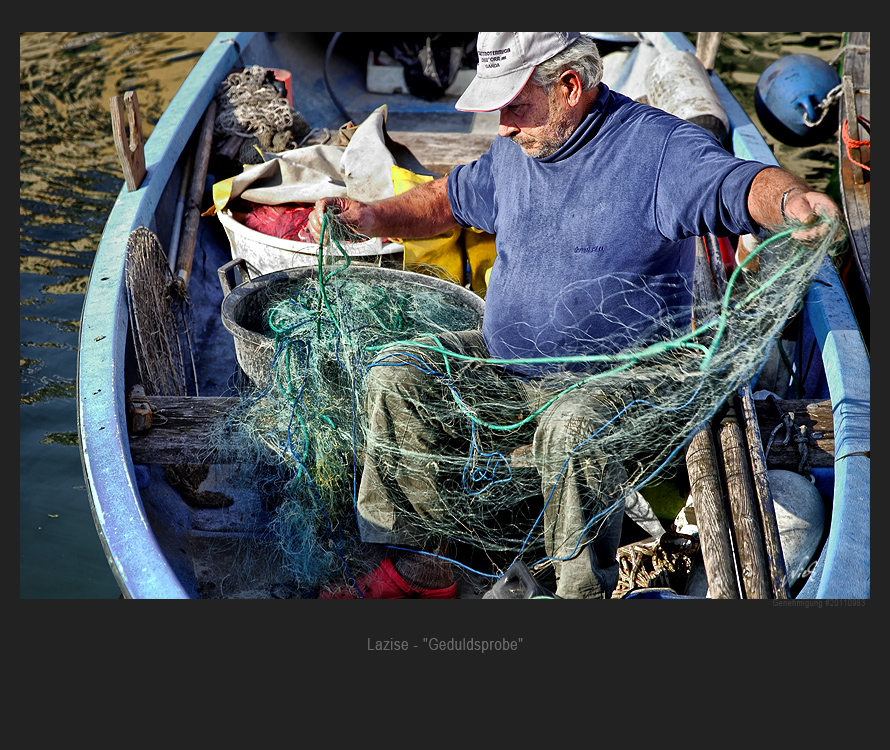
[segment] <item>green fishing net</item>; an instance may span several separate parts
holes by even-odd
[[[804,243],[794,237],[799,227],[786,226],[767,239],[717,289],[711,300],[697,292],[694,319],[689,313],[652,321],[651,329],[633,333],[641,344],[624,338],[604,354],[588,354],[579,346],[565,362],[544,357],[556,372],[514,386],[503,374],[504,361],[457,355],[447,345],[452,332],[481,328],[480,306],[467,300],[468,291],[437,278],[366,266],[349,260],[336,223],[328,217],[318,263],[269,300],[262,325],[271,360],[267,373],[251,382],[219,441],[243,457],[248,445],[265,469],[272,496],[270,530],[296,582],[310,590],[334,579],[350,580],[363,568],[363,557],[356,517],[356,501],[366,454],[371,447],[404,486],[427,486],[437,499],[434,512],[412,515],[411,524],[426,539],[448,539],[459,552],[451,560],[482,576],[495,578],[517,557],[534,569],[549,562],[543,546],[542,509],[550,499],[530,446],[536,423],[550,404],[579,390],[595,388],[602,393],[603,422],[571,450],[595,444],[597,454],[619,461],[625,472],[600,474],[601,496],[609,503],[591,510],[586,521],[587,538],[593,538],[608,514],[623,511],[619,500],[680,466],[686,441],[719,410],[729,395],[758,372],[789,319],[797,312],[816,270],[837,248],[838,227],[824,216],[822,238]],[[376,368],[394,364],[415,369],[417,378],[432,383],[425,402],[409,405],[441,434],[434,443],[401,438],[394,446],[380,443],[400,431],[398,425],[369,434],[368,383]],[[546,459],[557,475],[569,456],[548,455]],[[641,279],[639,289],[662,293],[656,280]]]

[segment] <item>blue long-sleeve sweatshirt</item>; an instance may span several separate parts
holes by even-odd
[[[447,182],[449,202],[459,224],[496,234],[497,254],[487,289],[483,333],[493,358],[518,359],[613,353],[623,348],[641,346],[670,334],[670,326],[690,317],[695,238],[710,231],[719,236],[760,231],[747,210],[747,193],[754,176],[769,165],[735,158],[707,131],[653,107],[634,101],[602,84],[592,110],[564,146],[547,158],[532,159],[508,138],[498,137],[482,158],[451,171]],[[561,366],[516,364],[509,368],[527,375],[544,374]],[[568,369],[590,369],[573,363]]]

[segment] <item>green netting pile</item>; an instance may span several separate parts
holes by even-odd
[[[547,359],[558,371],[521,387],[534,397],[517,403],[515,389],[503,387],[502,361],[458,358],[442,344],[446,332],[480,328],[482,319],[466,303],[440,286],[430,287],[404,281],[404,274],[367,273],[342,250],[331,221],[317,268],[269,304],[264,331],[275,351],[268,377],[248,389],[237,412],[230,417],[224,443],[242,454],[245,443],[254,446],[276,470],[272,531],[296,580],[309,589],[337,577],[351,578],[363,562],[354,509],[367,443],[367,410],[364,402],[369,371],[394,359],[439,382],[436,398],[414,407],[439,423],[445,438],[438,448],[398,455],[403,470],[435,468],[443,512],[416,519],[433,538],[448,538],[463,549],[471,549],[474,571],[494,577],[517,556],[531,566],[547,563],[541,540],[541,509],[548,499],[528,450],[539,413],[558,396],[592,384],[616,396],[608,401],[611,417],[582,443],[595,441],[601,454],[619,458],[628,474],[621,487],[605,488],[607,496],[623,497],[679,464],[688,438],[712,417],[739,385],[757,373],[789,318],[797,311],[813,275],[833,249],[837,228],[830,224],[821,240],[804,244],[793,238],[798,227],[786,227],[768,239],[728,279],[725,293],[710,302],[698,300],[694,324],[689,314],[652,322],[652,330],[638,332],[642,342],[603,355],[574,353],[570,362]],[[591,534],[617,505],[589,518]],[[557,366],[585,364],[584,373]]]

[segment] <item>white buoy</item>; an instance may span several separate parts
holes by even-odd
[[[793,586],[801,576],[815,554],[823,534],[825,523],[825,512],[824,503],[818,489],[804,477],[791,471],[783,470],[769,470],[767,474],[774,505],[789,586]]]

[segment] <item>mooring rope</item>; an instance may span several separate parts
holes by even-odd
[[[862,163],[852,158],[851,150],[854,148],[868,147],[870,150],[870,138],[866,140],[855,140],[850,137],[849,132],[848,120],[845,118],[842,128],[842,139],[845,145],[847,157],[853,163],[865,170],[870,172],[870,166]],[[857,120],[868,130],[870,136],[870,121],[862,116],[857,116]]]

